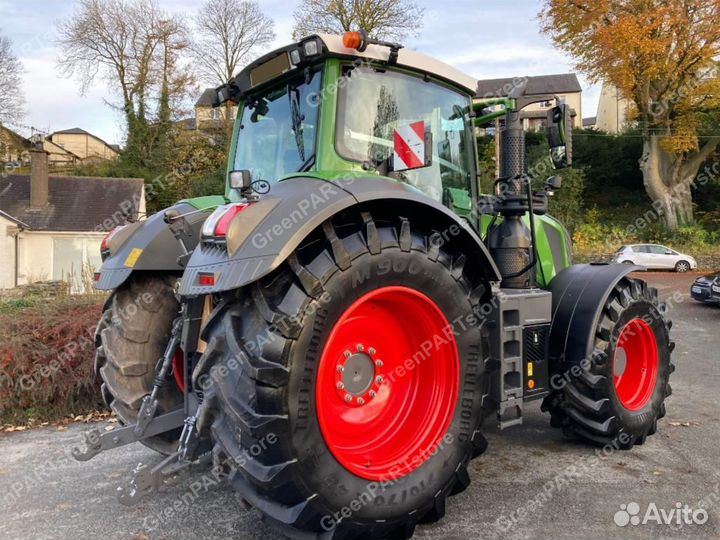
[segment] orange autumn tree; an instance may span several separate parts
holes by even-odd
[[[674,229],[693,222],[692,189],[701,166],[715,151],[719,145],[720,89],[716,67],[720,48],[720,0],[547,0],[540,18],[542,30],[551,37],[555,45],[575,58],[576,67],[595,82],[606,81],[615,86],[623,96],[634,102],[636,117],[643,136],[644,146],[640,164],[647,192],[668,227]]]

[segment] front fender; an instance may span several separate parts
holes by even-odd
[[[489,281],[500,281],[499,272],[481,240],[467,223],[447,208],[407,185],[397,181],[375,177],[349,177],[332,181],[308,177],[294,177],[275,184],[270,193],[235,217],[229,226],[226,245],[203,242],[193,253],[181,281],[180,295],[191,296],[231,290],[248,284],[266,275],[280,266],[311,232],[340,212],[353,206],[380,203],[388,205],[396,204],[395,214],[403,215],[419,208],[424,222],[437,223],[438,230],[455,223],[465,253],[482,261]],[[213,273],[215,278],[215,286],[199,285],[199,278],[201,274]]]
[[[552,370],[556,372],[562,371],[582,360],[591,358],[595,331],[606,301],[616,284],[631,272],[644,271],[643,267],[625,264],[577,264],[569,267],[562,271],[554,278],[549,287],[552,294],[553,313],[550,334],[549,360]]]
[[[99,271],[100,275],[94,286],[97,290],[113,290],[123,284],[134,271],[158,271],[182,274],[183,268],[177,261],[182,254],[181,247],[164,220],[164,210],[151,216],[146,220],[131,224],[120,230],[110,243],[111,254],[103,263]],[[200,211],[190,204],[182,202],[170,207],[180,214],[188,214],[186,219],[190,227],[187,243],[190,250],[197,244],[200,237],[200,230],[209,213]]]

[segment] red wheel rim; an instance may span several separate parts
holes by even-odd
[[[656,385],[658,374],[658,349],[655,335],[651,327],[644,321],[640,319],[634,319],[625,326],[619,336],[613,359],[614,383],[616,394],[623,407],[629,410],[638,410],[642,408],[650,401]]]
[[[335,325],[323,350],[316,379],[316,409],[322,434],[333,455],[348,470],[358,476],[369,480],[396,479],[408,474],[422,465],[438,448],[452,421],[459,391],[460,365],[456,341],[446,317],[434,302],[420,292],[404,287],[384,287],[371,292],[358,299],[345,311]]]
[[[172,361],[173,372],[173,376],[177,385],[183,393],[185,392],[184,373],[185,368],[184,355],[182,350],[179,347],[176,351]]]

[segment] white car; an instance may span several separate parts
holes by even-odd
[[[621,247],[614,256],[613,261],[617,263],[634,264],[645,267],[649,269],[673,269],[678,272],[688,272],[686,271],[697,269],[697,262],[693,257],[678,252],[665,246],[652,244],[636,244]]]

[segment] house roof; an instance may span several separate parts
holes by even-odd
[[[118,152],[117,148],[116,150],[117,145],[113,145],[108,143],[99,137],[80,128],[76,127],[77,128],[71,128],[69,129],[56,131],[50,134],[48,138],[51,139],[54,135],[59,134],[85,135],[92,137],[105,145],[114,151]]]
[[[69,129],[56,131],[51,134],[51,136],[55,134],[75,134],[92,135],[88,132],[80,128],[71,128]]]
[[[49,139],[45,139],[43,142],[43,149],[50,154],[61,154],[59,155],[67,154],[75,158],[80,159],[80,157],[72,152],[66,149],[55,143]]]
[[[575,73],[566,73],[564,74],[558,74],[535,76],[479,80],[477,87],[476,97],[500,97],[507,96],[513,88],[517,87],[521,82],[527,79],[527,84],[525,88],[525,94],[557,94],[578,93],[583,91]]]
[[[194,106],[199,107],[212,107],[215,99],[216,94],[216,90],[213,88],[206,88],[201,95]]]
[[[588,118],[583,118],[582,122],[583,126],[592,126],[596,125],[597,121],[597,117],[586,117]]]
[[[129,214],[136,218],[143,191],[143,178],[55,177],[51,176],[48,183],[49,191],[48,205],[40,209],[30,209],[30,175],[11,175],[0,179],[0,211],[12,219],[28,226],[31,230],[96,232],[109,230],[126,222],[122,209],[129,207]],[[108,228],[105,221],[114,221]]]
[[[0,129],[7,133],[15,142],[19,146],[28,147],[31,145],[31,141],[10,129],[6,126],[0,124]]]

